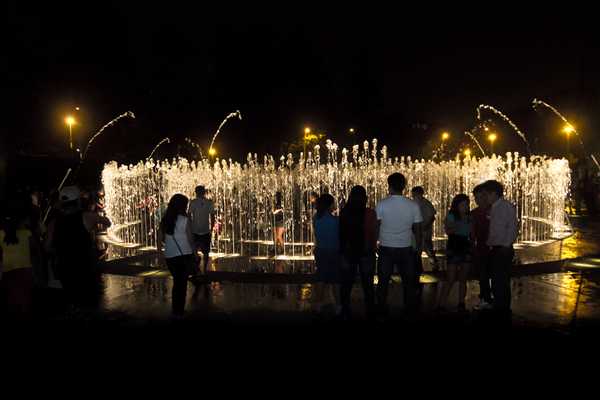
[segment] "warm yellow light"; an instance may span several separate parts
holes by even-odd
[[[306,127],[304,130],[305,135],[306,135],[310,134],[311,130],[310,127]]]
[[[569,135],[575,132],[575,128],[572,125],[568,124],[564,126],[562,132],[568,135]]]
[[[349,131],[350,133],[354,133],[355,129],[354,131],[354,128],[350,128]]]
[[[321,135],[309,134],[307,135],[304,136],[305,141],[317,140],[321,137],[322,137]]]
[[[486,125],[484,128],[484,129],[486,132],[490,130],[489,129]]]
[[[468,157],[469,156],[471,155],[471,150],[469,149],[465,149],[464,151],[464,155]]]
[[[215,156],[217,152],[216,153],[216,149],[212,148],[210,148],[208,153],[209,153],[210,156]]]
[[[449,139],[450,135],[448,132],[443,132],[442,135],[442,140],[444,140],[444,141]]]
[[[67,125],[71,125],[75,124],[76,121],[75,120],[72,116],[68,116],[65,118],[65,122]]]
[[[497,135],[494,133],[492,133],[488,135],[488,140],[492,142],[492,143],[497,139]]]

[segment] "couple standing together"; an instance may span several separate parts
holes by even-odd
[[[197,186],[195,190],[196,198],[189,202],[188,198],[182,194],[174,194],[170,200],[164,216],[160,223],[159,236],[159,243],[164,243],[164,255],[169,270],[173,277],[172,300],[172,313],[174,318],[181,318],[184,313],[186,298],[188,276],[197,274],[198,261],[196,257],[197,251],[202,252],[203,271],[206,275],[209,259],[209,255],[211,244],[211,235],[215,219],[215,211],[213,202],[206,197],[206,191],[204,186]]]
[[[420,260],[423,249],[434,256],[431,242],[431,227],[435,210],[427,214],[424,223],[422,212],[422,187],[413,188],[414,201],[402,196],[406,185],[406,178],[398,172],[388,176],[389,196],[378,203],[375,210],[366,207],[367,197],[365,187],[353,186],[347,203],[340,213],[339,221],[333,214],[335,201],[330,194],[322,195],[317,201],[317,212],[314,219],[315,241],[315,257],[318,281],[324,284],[329,284],[338,305],[336,311],[344,320],[350,317],[351,291],[357,271],[360,271],[368,318],[374,318],[378,313],[384,318],[389,312],[387,298],[390,279],[395,267],[401,276],[404,290],[404,303],[409,313],[415,312],[418,304],[419,275],[422,271]],[[448,260],[448,281],[444,286],[438,305],[445,300],[454,282],[459,278],[459,309],[463,308],[466,295],[466,279],[470,262],[470,254],[475,246],[476,262],[480,273],[481,304],[502,312],[510,312],[510,271],[513,254],[513,244],[519,234],[515,206],[503,198],[503,187],[498,181],[488,181],[474,189],[474,194],[478,205],[472,225],[468,196],[461,194],[455,196],[445,225],[448,236],[447,252]],[[378,279],[376,292],[373,283],[376,262]],[[434,269],[437,269],[437,260],[433,257]],[[335,287],[340,283],[339,298]]]
[[[336,285],[340,283],[339,300],[336,312],[344,319],[350,318],[351,291],[356,274],[360,272],[368,319],[374,318],[378,312],[384,316],[389,313],[387,302],[389,282],[395,267],[400,273],[404,288],[404,300],[408,310],[413,311],[417,305],[417,271],[415,263],[415,254],[421,254],[422,234],[422,215],[418,203],[402,196],[406,183],[405,177],[399,173],[394,173],[388,177],[389,196],[378,203],[375,210],[367,208],[367,195],[364,187],[356,186],[351,189],[348,201],[340,213],[339,219],[333,215],[335,201],[331,195],[325,193],[317,201],[317,212],[314,219],[315,243],[315,259],[318,281],[324,284],[329,284],[333,292],[334,298],[338,299]],[[378,283],[376,292],[373,283],[377,254],[377,268]]]

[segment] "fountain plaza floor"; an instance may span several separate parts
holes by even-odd
[[[576,233],[563,242],[532,249],[528,251],[529,264],[515,266],[512,280],[513,300],[512,331],[550,334],[559,336],[595,332],[600,328],[600,221],[574,218],[573,223]],[[268,325],[317,326],[334,321],[333,307],[327,307],[320,313],[314,311],[311,276],[297,271],[245,272],[217,271],[210,272],[206,284],[197,289],[189,285],[185,319],[176,323],[188,326],[206,327],[207,323],[223,327],[246,325]],[[171,288],[172,281],[165,270],[141,265],[127,265],[106,263],[103,276],[104,289],[101,307],[90,314],[68,315],[46,298],[40,320],[59,324],[63,323],[90,324],[106,327],[151,327],[170,326]],[[473,307],[478,301],[478,283],[474,280],[468,281],[467,313],[448,312],[440,314],[433,309],[445,274],[426,272],[422,278],[423,287],[420,312],[418,319],[428,332],[443,330],[475,332],[483,314],[473,311]],[[399,277],[394,277],[390,288],[391,324],[402,321],[402,290]],[[352,294],[354,317],[350,324],[365,322],[361,288],[357,283]],[[454,310],[457,295],[456,286],[450,294],[447,305],[449,310]],[[547,261],[556,257],[557,251],[561,251],[561,260]],[[56,299],[57,291],[49,297]]]

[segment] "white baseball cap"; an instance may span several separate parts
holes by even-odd
[[[65,202],[77,200],[80,198],[80,191],[78,187],[76,186],[65,186],[67,187],[63,187],[60,191],[60,200],[61,202]]]

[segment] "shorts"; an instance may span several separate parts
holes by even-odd
[[[466,263],[471,261],[471,246],[468,237],[457,235],[450,235],[448,239],[446,251],[447,261],[448,264],[459,264]]]
[[[203,234],[201,235],[197,234],[193,234],[194,242],[195,246],[204,254],[208,254],[210,252],[211,242],[211,235],[209,232],[208,234]]]

